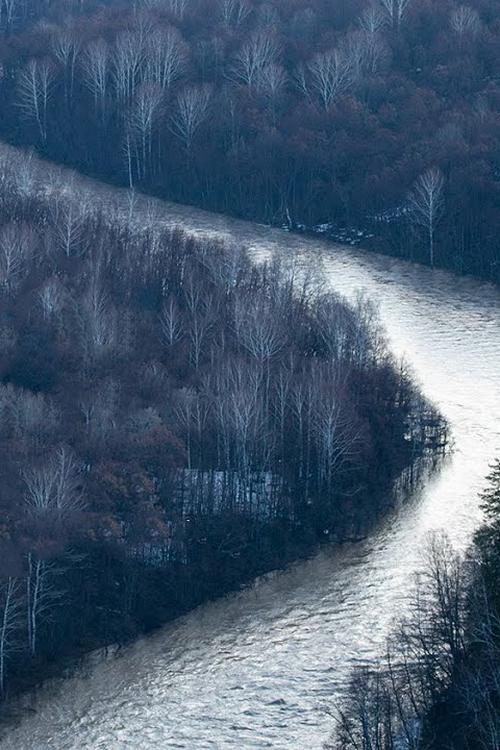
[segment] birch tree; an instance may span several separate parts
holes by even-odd
[[[33,254],[36,243],[36,236],[33,230],[29,225],[9,222],[0,229],[0,282],[8,292],[12,292],[27,273],[29,261]]]
[[[57,207],[55,214],[52,218],[53,229],[56,245],[61,252],[67,257],[79,255],[84,251],[84,241],[86,225],[88,218],[88,207],[83,203],[69,199],[61,208]]]
[[[353,72],[352,61],[337,48],[326,52],[319,53],[308,63],[307,68],[310,79],[310,86],[319,99],[324,109],[328,110],[338,97],[346,91],[353,84]]]
[[[31,515],[36,516],[51,515],[61,520],[66,519],[83,508],[84,504],[81,489],[80,467],[72,452],[63,445],[41,465],[25,471],[23,475],[25,486],[25,502]]]
[[[260,30],[253,33],[249,40],[245,42],[237,53],[231,71],[231,77],[235,80],[243,83],[250,87],[255,84],[258,76],[262,71],[266,67],[277,62],[280,52],[280,46],[274,34],[267,30]]]
[[[99,114],[101,122],[104,125],[106,117],[106,108],[110,60],[110,52],[109,47],[106,41],[101,38],[90,43],[85,49],[82,58],[82,66],[84,82],[93,95],[95,111]]]
[[[257,76],[256,87],[258,92],[265,102],[266,108],[269,113],[274,124],[276,123],[277,115],[286,90],[287,82],[287,74],[282,66],[274,63],[272,63],[262,69]]]
[[[171,127],[174,133],[178,136],[187,152],[191,151],[194,138],[202,125],[208,117],[211,97],[211,91],[210,86],[191,86],[182,90],[177,97],[176,102],[175,109],[171,119]]]
[[[387,22],[394,30],[399,30],[408,10],[411,0],[380,0],[382,9],[386,16]]]
[[[18,103],[21,110],[26,117],[33,120],[37,125],[41,139],[44,143],[47,138],[47,109],[53,86],[54,78],[54,72],[53,67],[49,60],[30,59],[25,68],[20,71],[17,82],[18,94]]]
[[[62,66],[63,70],[65,97],[67,102],[71,103],[73,97],[75,73],[77,59],[81,49],[80,41],[74,31],[65,29],[55,34],[52,39],[52,48],[54,55]]]
[[[240,27],[251,14],[253,10],[247,0],[218,0],[219,14],[224,25],[228,27]]]
[[[19,641],[19,633],[22,615],[22,600],[20,596],[20,585],[18,580],[10,576],[0,587],[0,693],[2,697],[5,692],[7,669],[9,660],[14,652],[18,650],[20,646]]]
[[[182,338],[183,332],[183,327],[181,315],[177,304],[174,298],[170,297],[164,306],[160,318],[160,323],[163,337],[168,346],[171,347]]]
[[[138,89],[134,98],[126,126],[135,145],[138,180],[146,179],[152,167],[152,151],[154,126],[160,114],[163,100],[162,89],[156,84],[142,84]]]
[[[461,37],[469,36],[474,38],[479,32],[481,27],[481,23],[479,15],[476,9],[463,5],[462,5],[452,10],[450,18],[450,24],[453,31]]]
[[[55,587],[55,578],[58,571],[53,563],[36,557],[31,551],[27,556],[26,588],[27,634],[28,648],[31,656],[36,656],[39,640],[39,629],[41,624],[49,619],[53,609],[59,602],[61,598],[61,592]]]
[[[144,59],[144,38],[140,31],[122,31],[116,38],[112,60],[113,64],[112,72],[117,98],[121,106],[128,105],[134,96],[136,87],[139,81],[139,76]]]
[[[145,76],[147,80],[157,85],[164,91],[169,91],[177,80],[182,76],[186,69],[187,57],[185,45],[178,30],[172,27],[157,29],[148,37],[145,65]]]
[[[444,178],[442,172],[434,167],[427,170],[418,177],[409,195],[408,203],[409,209],[408,216],[411,222],[420,227],[425,231],[427,238],[430,266],[434,266],[435,244],[435,235],[436,227],[443,214],[444,206]]]

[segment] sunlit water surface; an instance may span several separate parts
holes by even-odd
[[[478,496],[490,463],[500,452],[500,295],[489,285],[362,252],[170,204],[156,204],[164,221],[247,246],[258,255],[279,252],[317,270],[321,267],[329,284],[350,298],[361,288],[377,301],[393,350],[410,362],[427,396],[434,400],[451,424],[456,447],[452,459],[364,542],[322,552],[313,559],[258,581],[252,588],[201,607],[121,652],[119,656],[99,662],[80,676],[45,687],[29,701],[32,708],[15,728],[10,728],[0,745],[1,750],[164,750],[174,748],[224,750],[264,748],[279,750],[319,750],[331,731],[333,700],[355,665],[381,657],[392,618],[405,610],[405,597],[417,568],[427,532],[444,526],[456,546],[465,547],[479,521]]]

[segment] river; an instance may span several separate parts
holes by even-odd
[[[279,252],[308,268],[321,269],[328,284],[349,297],[362,288],[378,303],[392,349],[410,363],[424,390],[450,422],[455,445],[453,455],[429,481],[362,542],[320,552],[314,559],[291,566],[287,571],[262,578],[245,591],[202,606],[106,660],[98,661],[79,676],[49,684],[29,700],[31,709],[0,743],[0,750],[226,750],[260,748],[279,750],[319,750],[332,728],[331,712],[337,692],[357,664],[381,658],[392,618],[405,610],[405,596],[421,563],[422,548],[429,530],[445,527],[454,545],[463,549],[481,518],[477,499],[490,463],[500,452],[500,292],[490,285],[372,254],[193,209],[156,202],[155,220],[180,225],[195,233],[207,234],[246,246],[257,255]]]

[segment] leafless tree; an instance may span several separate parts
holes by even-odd
[[[275,124],[280,105],[283,99],[287,84],[287,75],[283,66],[273,63],[259,71],[256,81],[256,87],[258,92],[263,98],[273,123]]]
[[[163,99],[162,89],[156,84],[141,84],[138,88],[131,106],[129,117],[126,126],[135,147],[137,170],[139,180],[146,178],[152,167],[152,155],[153,133],[154,127],[161,111]]]
[[[84,240],[86,223],[88,219],[88,208],[84,203],[70,199],[60,207],[56,205],[52,220],[54,236],[57,248],[67,257],[83,254],[84,248]]]
[[[22,9],[22,0],[3,0],[2,4],[5,9],[5,24],[7,29],[10,29],[18,16]]]
[[[54,35],[52,39],[52,48],[54,55],[63,67],[65,95],[67,101],[71,102],[73,96],[76,62],[81,49],[81,45],[80,41],[74,32],[68,29],[63,29]]]
[[[182,20],[185,16],[190,4],[190,0],[142,0],[142,4],[147,8],[156,8],[166,10],[174,17],[179,20]]]
[[[267,30],[255,31],[248,41],[244,43],[236,55],[230,74],[233,79],[252,87],[256,82],[258,76],[264,68],[277,62],[281,50],[280,45],[275,35],[271,32]]]
[[[108,84],[110,61],[110,54],[109,47],[106,41],[101,38],[90,43],[85,49],[82,58],[82,66],[85,84],[92,93],[94,97],[95,110],[99,113],[102,125],[104,124],[106,116],[106,108]]]
[[[394,29],[399,30],[408,10],[411,0],[380,0],[381,6],[386,15],[387,21]]]
[[[67,293],[63,285],[56,276],[46,281],[39,291],[38,295],[43,317],[47,320],[54,319],[61,320],[61,316],[67,299]]]
[[[90,392],[85,394],[81,399],[79,403],[80,411],[84,418],[86,431],[91,442],[100,445],[111,437],[118,425],[118,413],[119,385],[113,380],[109,380],[96,392]]]
[[[193,139],[208,116],[211,98],[211,90],[209,86],[203,86],[190,86],[182,90],[177,97],[175,110],[171,120],[171,127],[174,133],[179,137],[188,153],[192,150]]]
[[[173,27],[155,29],[148,39],[145,65],[146,69],[145,76],[147,80],[161,87],[162,91],[168,91],[183,74],[186,68],[187,57],[185,45],[178,30]]]
[[[382,36],[379,31],[373,32],[361,29],[349,33],[345,37],[341,46],[342,53],[349,62],[353,75],[353,82],[360,80],[366,75],[374,74],[378,72],[382,66],[389,58],[389,49]]]
[[[371,3],[363,12],[360,18],[359,23],[360,27],[367,33],[371,35],[376,35],[384,27],[386,20],[384,12],[380,6]]]
[[[54,79],[54,70],[50,61],[46,59],[31,59],[18,75],[18,86],[19,106],[22,112],[29,118],[35,121],[38,127],[41,139],[45,142],[47,137],[47,109],[52,90]]]
[[[423,750],[421,727],[423,720],[450,682],[450,677],[459,664],[463,663],[466,614],[466,586],[468,575],[462,559],[454,552],[443,533],[435,533],[430,536],[424,555],[422,573],[418,575],[416,588],[410,599],[409,614],[395,622],[394,632],[389,640],[386,665],[356,675],[351,686],[350,701],[339,712],[338,731],[330,750],[357,750],[361,748],[382,748],[386,750],[397,750],[402,747],[412,750]]]
[[[115,41],[113,60],[113,77],[117,98],[121,105],[129,104],[133,98],[135,93],[136,87],[139,82],[139,76],[145,57],[144,38],[139,29],[134,31],[124,31],[118,34]]]
[[[186,280],[184,287],[184,294],[189,315],[187,327],[187,335],[190,341],[191,353],[191,358],[196,370],[199,366],[201,357],[209,335],[213,327],[215,318],[215,310],[214,301],[211,295],[207,295],[203,289],[197,282],[197,280],[190,275]]]
[[[91,278],[86,291],[79,302],[79,314],[84,347],[87,356],[98,356],[110,350],[116,344],[118,330],[116,313],[101,285],[99,275],[100,270],[96,269]]]
[[[219,4],[219,11],[220,17],[225,26],[229,26],[240,27],[252,12],[251,5],[245,0],[218,0]]]
[[[169,347],[173,346],[183,335],[183,327],[181,315],[175,300],[174,297],[170,297],[164,306],[160,318],[160,323],[164,339]]]
[[[5,686],[7,667],[9,659],[15,651],[19,648],[18,636],[22,614],[22,601],[19,595],[20,591],[20,586],[19,581],[10,575],[0,587],[0,694],[3,695],[5,691]]]
[[[59,415],[52,401],[41,393],[35,393],[22,389],[16,389],[10,385],[6,385],[0,398],[9,398],[8,409],[12,425],[13,433],[18,441],[32,440],[40,444],[47,441],[48,435],[54,435],[60,424]]]
[[[30,513],[35,516],[48,515],[58,519],[63,520],[82,509],[84,504],[80,486],[80,467],[73,454],[68,448],[62,446],[40,466],[35,467],[24,472],[23,476],[26,488],[25,501]]]
[[[286,335],[280,320],[272,306],[260,300],[258,304],[247,306],[244,301],[235,305],[235,327],[238,338],[243,347],[258,361],[262,363],[267,361],[280,352],[286,342]]]
[[[310,85],[315,94],[319,97],[321,104],[327,111],[334,101],[352,85],[354,73],[351,60],[340,50],[336,49],[317,54],[307,65],[307,69],[310,79]]]
[[[465,5],[460,5],[451,12],[450,21],[451,29],[461,37],[469,36],[470,37],[475,37],[479,32],[481,27],[481,23],[479,15],[476,9],[470,7]]]
[[[37,558],[30,552],[27,556],[26,591],[27,615],[27,631],[29,652],[32,656],[36,655],[38,644],[38,634],[40,623],[50,618],[53,607],[59,603],[61,598],[61,592],[54,584],[59,571],[53,562]]]
[[[9,222],[0,229],[0,282],[8,292],[13,291],[27,273],[29,261],[35,250],[37,239],[32,227],[25,224]]]
[[[434,266],[434,255],[435,233],[436,227],[443,213],[444,207],[444,178],[442,172],[437,168],[429,168],[416,180],[408,200],[410,221],[424,229],[427,235],[430,265]]]

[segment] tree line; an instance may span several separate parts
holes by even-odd
[[[447,429],[436,410],[425,401],[407,370],[390,357],[374,306],[362,297],[351,305],[284,260],[253,265],[244,250],[190,237],[166,227],[151,205],[138,205],[132,192],[117,206],[89,198],[77,182],[57,186],[53,179],[36,188],[35,162],[7,150],[0,168],[0,609],[0,690],[3,697],[56,668],[63,659],[112,642],[121,642],[294,557],[311,552],[319,542],[360,536],[391,501],[391,487],[401,474],[444,449]]]
[[[499,281],[497,238],[499,221],[498,119],[500,48],[495,0],[474,0],[464,5],[448,0],[436,4],[425,0],[357,0],[346,2],[262,0],[74,0],[62,3],[55,0],[4,0],[0,3],[1,135],[15,144],[32,145],[51,158],[117,183],[131,185],[159,196],[296,229],[319,229],[394,254]]]
[[[396,750],[403,747],[413,750],[497,750],[500,745],[500,606],[499,591],[500,559],[500,463],[492,468],[488,487],[481,498],[486,521],[476,534],[473,545],[466,555],[458,555],[443,533],[433,535],[427,546],[423,569],[418,578],[416,591],[412,596],[409,616],[397,624],[389,641],[385,664],[377,670],[355,674],[345,704],[340,711],[335,736],[328,746],[337,750]]]

